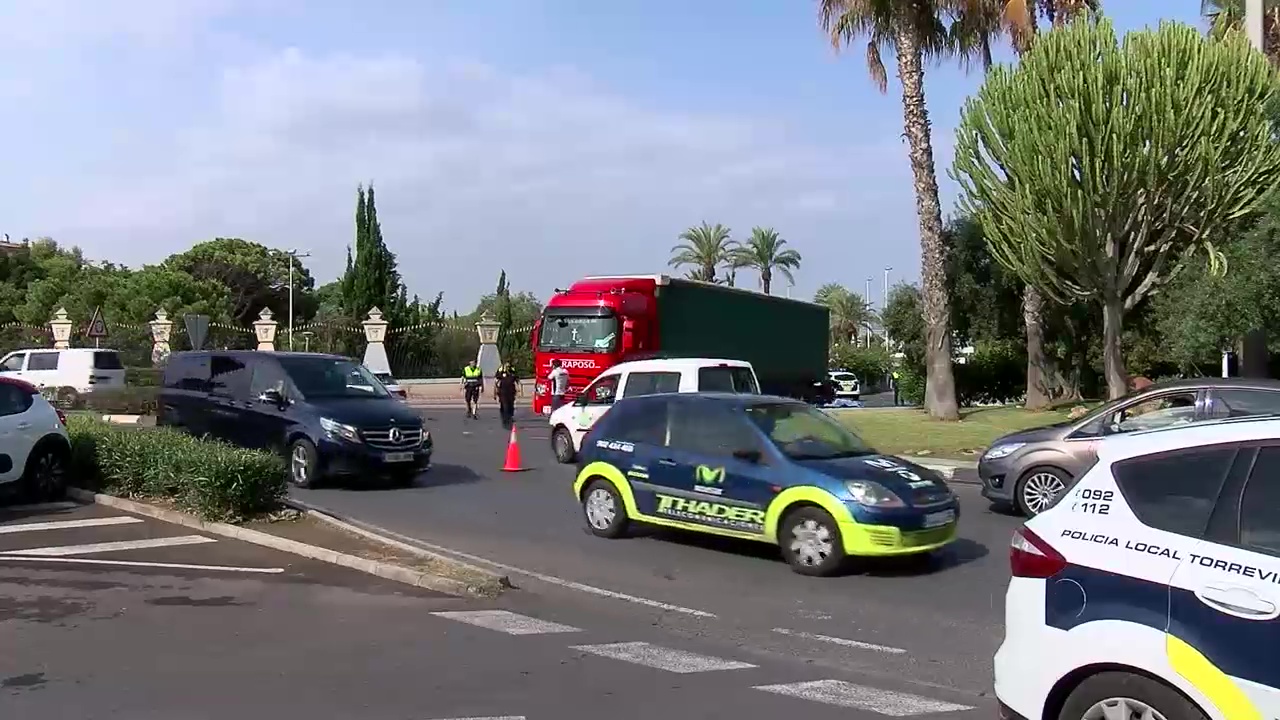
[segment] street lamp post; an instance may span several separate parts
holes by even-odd
[[[294,350],[294,269],[297,259],[311,256],[309,252],[301,252],[295,249],[285,252],[289,259],[288,286],[288,330],[289,334],[288,341],[289,352]]]
[[[889,280],[889,274],[892,269],[889,265],[884,268],[884,275],[882,301],[882,312],[887,309],[887,299]],[[890,340],[887,328],[886,326],[884,334],[885,346],[886,351],[890,351]]]
[[[873,303],[870,297],[872,278],[868,277],[865,282],[864,295],[864,308],[870,311],[873,309]],[[870,325],[867,323],[868,332],[864,344],[865,347],[869,348],[871,343],[870,331]]]
[[[1245,0],[1245,25],[1248,38],[1252,45],[1261,52],[1265,52],[1263,33],[1263,0]]]

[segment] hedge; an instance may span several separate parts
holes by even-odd
[[[179,508],[211,521],[235,522],[277,509],[286,492],[285,466],[282,457],[263,451],[242,449],[220,442],[197,438],[170,428],[144,428],[115,425],[90,417],[72,416],[67,419],[72,448],[71,469],[74,484],[125,497],[170,500]]]
[[[83,410],[104,414],[150,415],[155,413],[158,402],[158,388],[151,386],[134,387],[126,386],[114,388],[105,388],[82,394],[69,387],[47,388],[42,392],[50,403],[61,409],[70,411]]]

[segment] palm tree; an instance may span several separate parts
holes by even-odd
[[[1082,15],[1100,13],[1100,0],[959,0],[957,19],[952,28],[955,49],[966,64],[976,56],[985,72],[992,64],[991,45],[1002,35],[1006,35],[1019,57],[1029,51],[1038,29],[1037,15],[1043,15],[1051,27],[1062,27]],[[1029,409],[1041,409],[1048,406],[1051,401],[1046,375],[1047,364],[1043,340],[1043,319],[1044,299],[1037,287],[1026,285],[1023,297],[1023,318],[1026,334],[1027,363],[1025,407]]]
[[[860,295],[847,289],[838,283],[827,283],[820,287],[814,297],[814,302],[826,306],[829,311],[832,339],[833,343],[848,342],[855,342],[863,327],[869,327],[877,321],[876,313],[871,310],[868,302]]]
[[[924,405],[932,418],[958,420],[949,323],[949,302],[946,289],[942,221],[929,118],[924,93],[924,60],[949,55],[952,51],[951,33],[940,11],[952,9],[941,0],[819,0],[819,21],[837,49],[865,40],[868,71],[882,93],[887,91],[887,75],[882,59],[882,50],[893,51],[902,88],[905,137],[909,146],[921,240],[921,269],[923,306],[926,329],[926,388]]]
[[[758,271],[762,290],[766,294],[770,294],[775,269],[790,282],[794,283],[792,271],[799,268],[802,258],[796,250],[782,247],[788,243],[772,228],[753,227],[749,238],[730,253],[730,265],[732,269],[749,268]]]
[[[671,248],[672,257],[669,261],[670,266],[676,268],[693,266],[686,276],[692,279],[716,283],[719,266],[730,264],[730,258],[737,246],[731,238],[730,229],[718,223],[713,226],[704,221],[701,225],[688,228],[678,236],[683,242]]]

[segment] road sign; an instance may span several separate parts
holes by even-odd
[[[100,307],[96,307],[87,329],[86,336],[95,339],[105,338],[108,334],[107,328]]]
[[[210,318],[206,315],[192,314],[185,314],[184,319],[185,325],[192,350],[201,350],[207,338]]]

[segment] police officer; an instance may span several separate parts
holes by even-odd
[[[482,370],[477,366],[476,361],[472,360],[464,367],[462,375],[462,386],[467,407],[467,417],[476,419],[479,400],[483,387]]]
[[[900,373],[896,370],[892,371],[891,381],[894,397],[893,403],[896,408],[900,403],[900,389],[899,385],[900,377]]]
[[[494,398],[499,405],[501,420],[504,429],[509,429],[513,426],[515,401],[520,392],[519,383],[519,378],[510,363],[504,362],[500,367],[494,377]]]

